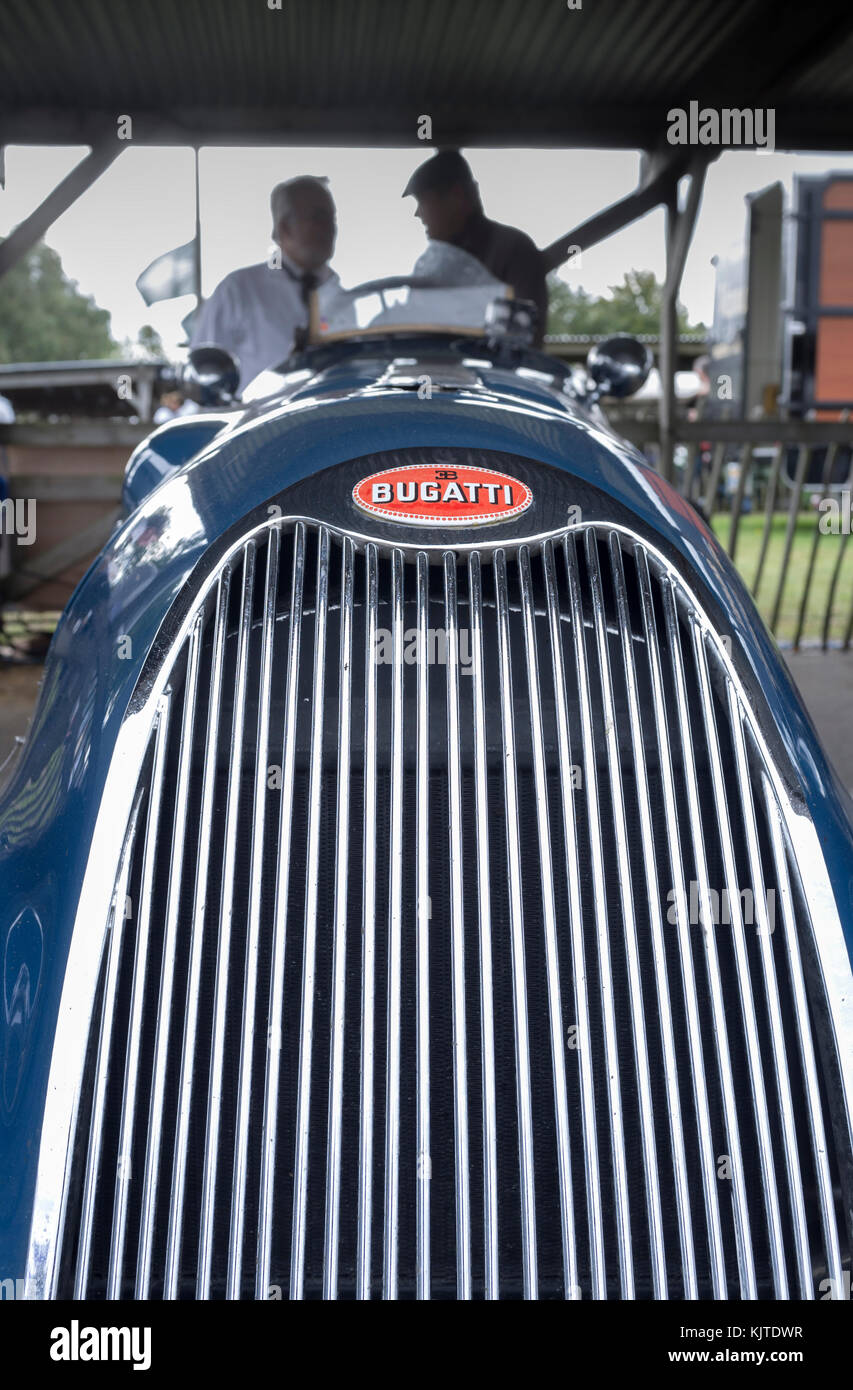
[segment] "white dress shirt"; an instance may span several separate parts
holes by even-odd
[[[236,270],[225,277],[208,300],[202,306],[192,331],[192,346],[214,344],[227,350],[239,363],[241,392],[261,371],[279,366],[293,350],[296,328],[307,327],[308,317],[301,284],[302,269],[282,254],[282,269],[263,263]],[[317,284],[339,283],[336,273],[326,265],[316,272]]]

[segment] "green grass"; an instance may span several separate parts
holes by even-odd
[[[781,644],[793,642],[814,538],[819,519],[817,512],[804,512],[798,515],[783,591],[775,637]],[[843,536],[820,533],[801,642],[821,640],[825,612],[831,581]],[[768,626],[772,614],[783,556],[788,514],[778,512],[773,517],[757,602],[758,609]],[[753,593],[765,522],[764,514],[751,513],[740,517],[734,563],[749,589]],[[843,640],[853,600],[853,539],[848,539],[834,597],[829,641]],[[731,516],[722,511],[713,517],[712,527],[724,548],[728,549]]]
[[[793,642],[814,535],[820,518],[816,512],[802,511],[798,516],[783,593],[776,636],[781,644]],[[801,642],[820,641],[831,580],[843,536],[820,533]],[[788,514],[774,513],[757,604],[761,615],[769,626],[783,554]],[[59,615],[55,613],[29,613],[6,609],[0,625],[0,658],[11,655],[16,646],[25,646],[28,638],[38,631],[52,632]],[[749,590],[753,591],[765,521],[764,512],[744,514],[739,523],[735,563]],[[830,641],[843,641],[853,602],[853,537],[847,543],[835,593],[829,635]],[[731,519],[729,512],[719,512],[713,516],[712,528],[727,551]]]

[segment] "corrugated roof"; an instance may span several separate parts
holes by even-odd
[[[418,115],[432,116],[434,143],[652,147],[665,141],[667,110],[697,100],[710,106],[776,107],[776,144],[792,148],[846,148],[853,132],[853,7],[822,3],[801,7],[763,0],[585,0],[574,10],[563,0],[284,0],[279,11],[262,0],[2,0],[0,7],[0,142],[75,143],[114,127],[118,113],[134,116],[134,140],[187,142],[415,143]]]

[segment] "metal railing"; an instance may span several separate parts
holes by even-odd
[[[853,425],[846,411],[842,420],[829,422],[779,421],[682,421],[678,428],[672,481],[680,493],[701,511],[740,572],[770,630],[782,646],[816,645],[849,650],[853,639],[853,548],[849,545],[853,507]],[[612,419],[615,426],[657,462],[657,420]]]
[[[853,420],[819,421],[678,420],[673,481],[680,492],[700,508],[742,575],[771,631],[782,646],[818,645],[849,650],[853,641],[853,547],[849,546],[853,491]],[[19,599],[71,565],[96,552],[108,537],[116,512],[108,512],[43,554],[37,545],[8,583],[11,596]],[[91,501],[101,513],[105,502],[119,502],[121,481],[118,474],[83,476],[76,472],[45,477],[25,472],[10,476],[11,496],[33,498],[46,505],[66,501]],[[659,429],[656,409],[627,402],[604,405],[611,424],[659,465]],[[147,433],[145,425],[114,421],[77,424],[71,443],[130,447]],[[68,446],[67,426],[0,426],[0,439],[41,449]]]

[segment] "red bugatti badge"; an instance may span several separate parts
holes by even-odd
[[[518,479],[502,472],[476,466],[459,465],[445,468],[428,465],[409,465],[388,468],[360,480],[353,490],[353,501],[361,510],[388,521],[415,525],[462,526],[500,522],[519,516],[529,508],[533,500],[531,489]]]

